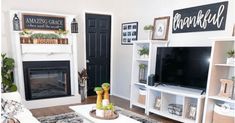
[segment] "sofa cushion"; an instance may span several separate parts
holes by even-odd
[[[21,103],[13,100],[4,100],[2,97],[1,102],[2,110],[4,114],[10,114],[15,115],[19,112],[21,112],[23,107]]]
[[[26,108],[22,105],[21,97],[19,93],[17,92],[12,92],[8,93],[3,93],[1,94],[2,98],[2,103],[1,103],[3,107],[3,104],[5,104],[5,107],[9,109],[6,110],[10,111],[13,110],[18,107],[18,108],[21,107],[21,110],[18,111],[14,117],[20,121],[22,123],[41,123],[34,117],[33,117],[32,113]],[[1,123],[4,119],[3,115],[4,115],[6,115],[6,111],[5,114],[4,113],[2,109],[1,113],[2,118],[1,119]],[[13,106],[15,105],[16,107]],[[14,107],[11,107],[12,106]]]
[[[1,96],[4,100],[13,100],[21,103],[21,96],[20,95],[17,91],[15,92],[2,93]]]

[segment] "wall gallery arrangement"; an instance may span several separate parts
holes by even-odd
[[[154,20],[154,27],[152,35],[152,39],[155,40],[167,40],[168,38],[169,23],[170,17],[168,16],[164,17],[162,17],[156,18]]]
[[[122,26],[122,35],[121,44],[124,45],[132,45],[132,41],[137,41],[138,35],[138,22],[130,22],[128,23],[123,23]]]

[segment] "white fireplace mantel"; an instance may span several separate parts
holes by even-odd
[[[81,98],[78,92],[79,92],[78,83],[78,77],[77,54],[77,34],[69,33],[67,37],[69,42],[68,44],[21,44],[20,41],[20,37],[19,32],[21,31],[15,31],[11,30],[11,37],[13,53],[13,57],[15,60],[14,80],[18,88],[18,90],[21,95],[23,102],[26,107],[30,109],[46,107],[61,105],[65,105],[70,104],[79,103],[81,102]],[[66,60],[70,61],[70,66],[71,88],[71,96],[54,98],[46,99],[40,99],[27,101],[25,98],[25,91],[23,71],[23,61],[53,61],[51,60],[56,61]],[[70,22],[71,24],[73,18],[77,18],[75,17],[77,16],[73,15],[51,13],[37,12],[25,11],[14,10],[10,11],[10,20],[12,20],[14,16],[14,14],[18,14],[18,16],[21,20],[21,13],[42,14],[47,15],[64,16],[66,19],[66,26],[70,33]],[[13,29],[12,25],[13,25],[11,21],[10,24],[11,25],[10,29]]]

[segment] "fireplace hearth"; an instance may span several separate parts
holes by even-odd
[[[26,61],[24,62],[23,63],[24,79],[25,89],[25,94],[26,100],[42,99],[58,97],[69,96],[71,95],[70,78],[70,62],[68,61]]]

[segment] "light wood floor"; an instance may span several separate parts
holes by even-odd
[[[69,106],[73,106],[71,105],[62,105],[64,106],[59,106],[44,108],[36,109],[32,109],[31,111],[35,117],[48,116],[60,114],[69,112],[73,112],[70,108],[69,110]],[[114,96],[110,96],[110,98],[111,102],[115,104],[115,105],[134,112],[144,115],[144,110],[140,108],[136,107],[133,107],[131,110],[129,107],[130,102],[127,100]],[[163,123],[178,123],[178,122],[162,117],[154,114],[150,114],[148,117],[155,119],[162,122]],[[81,103],[77,104],[72,104],[74,105],[78,105],[94,103],[96,102],[96,96],[91,96],[86,99],[86,100]]]

